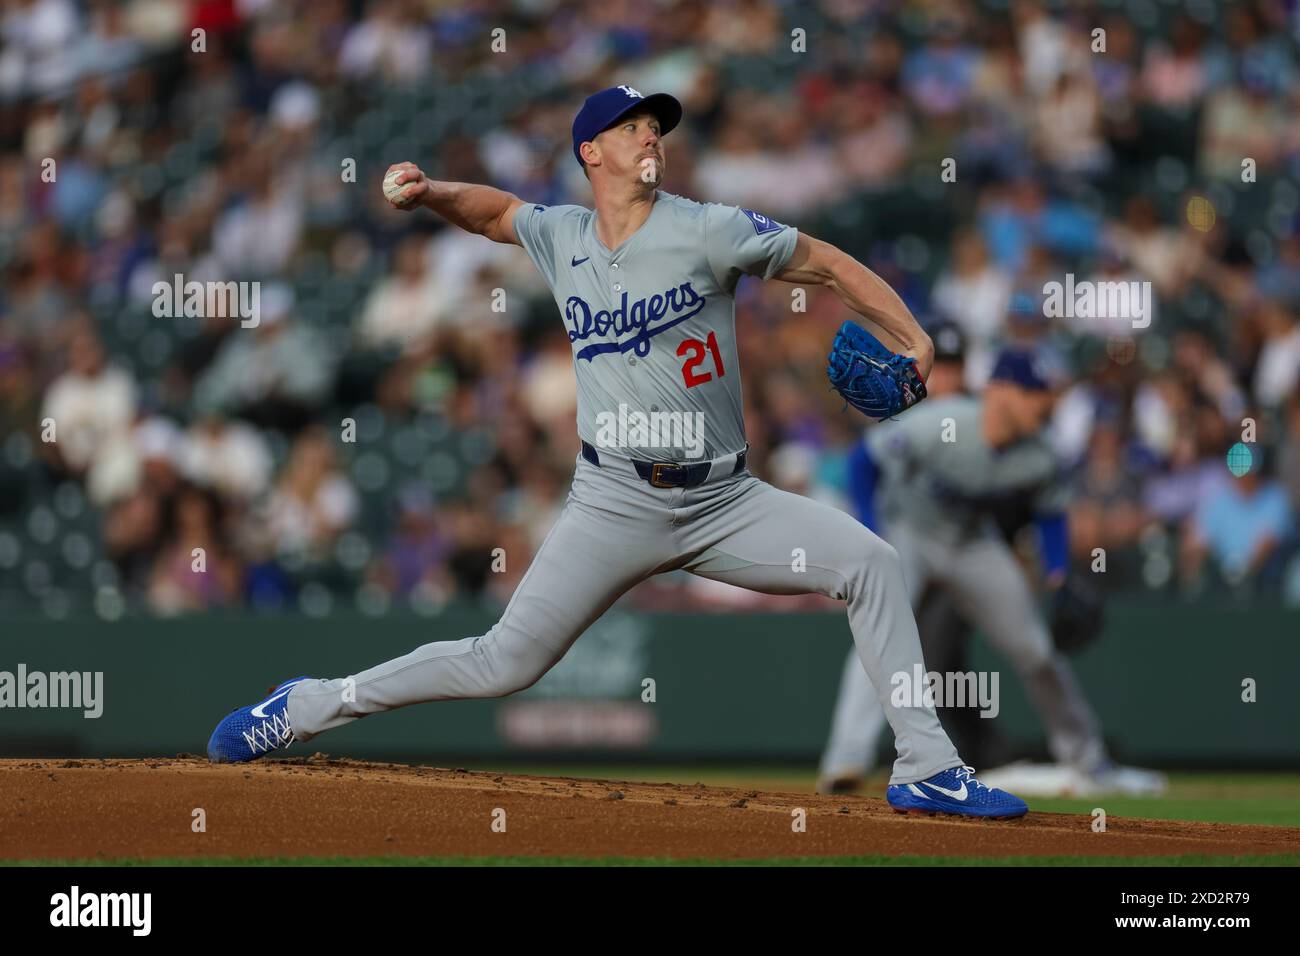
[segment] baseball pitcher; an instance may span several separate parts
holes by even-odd
[[[674,97],[617,86],[589,96],[572,125],[573,153],[591,183],[595,208],[535,205],[489,186],[431,181],[410,162],[393,167],[387,196],[398,209],[428,208],[464,230],[523,247],[552,290],[571,343],[577,379],[577,421],[581,447],[566,504],[496,625],[483,635],[430,644],[346,678],[287,680],[260,703],[235,710],[218,724],[208,745],[214,762],[248,761],[371,714],[423,702],[504,696],[531,686],[561,658],[577,638],[626,591],[652,575],[678,569],[769,594],[821,593],[845,602],[860,664],[882,701],[887,701],[891,675],[920,665],[922,650],[895,550],[845,512],[766,485],[747,470],[733,296],[741,275],[826,286],[903,347],[895,354],[855,323],[845,323],[831,353],[828,375],[847,400],[877,418],[896,413],[922,399],[933,346],[897,295],[879,278],[844,252],[750,210],[693,201],[660,191],[666,161],[664,138],[680,121],[683,109]],[[1022,816],[1028,808],[1018,797],[982,785],[959,757],[931,706],[883,704],[898,750],[886,799],[897,809],[998,818]]]

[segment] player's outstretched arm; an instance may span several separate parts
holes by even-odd
[[[429,180],[414,163],[404,162],[389,167],[385,179],[385,196],[395,208],[406,211],[421,207],[428,208],[460,228],[502,243],[518,244],[513,222],[514,212],[524,202],[508,192],[484,185]],[[387,188],[390,177],[399,189],[391,191]]]
[[[831,288],[849,308],[875,323],[899,344],[901,352],[914,358],[922,378],[928,378],[933,363],[934,347],[929,335],[924,331],[901,299],[884,280],[851,256],[831,244],[800,232],[797,238],[795,249],[788,262],[773,278],[792,283],[822,285]]]

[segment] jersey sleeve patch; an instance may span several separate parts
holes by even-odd
[[[785,226],[765,216],[748,209],[741,208],[740,210],[751,222],[755,230],[757,235],[761,235],[782,230]]]

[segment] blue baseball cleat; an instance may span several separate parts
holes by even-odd
[[[943,771],[917,783],[891,785],[887,788],[886,799],[897,812],[904,813],[915,811],[997,819],[1019,818],[1028,812],[1028,806],[1023,800],[1003,790],[989,788],[975,778],[973,768],[962,766]]]
[[[211,735],[207,748],[209,759],[215,763],[231,763],[252,761],[273,751],[287,747],[295,738],[287,716],[287,697],[294,685],[311,678],[300,677],[282,683],[273,689],[270,697],[257,704],[236,709],[221,720]]]

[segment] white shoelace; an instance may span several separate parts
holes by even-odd
[[[272,715],[250,730],[242,733],[243,738],[253,753],[267,752],[292,743],[295,739],[286,715]]]
[[[967,766],[963,766],[955,770],[955,775],[958,781],[971,784],[980,789],[989,789],[974,777],[975,771],[973,767]]]

